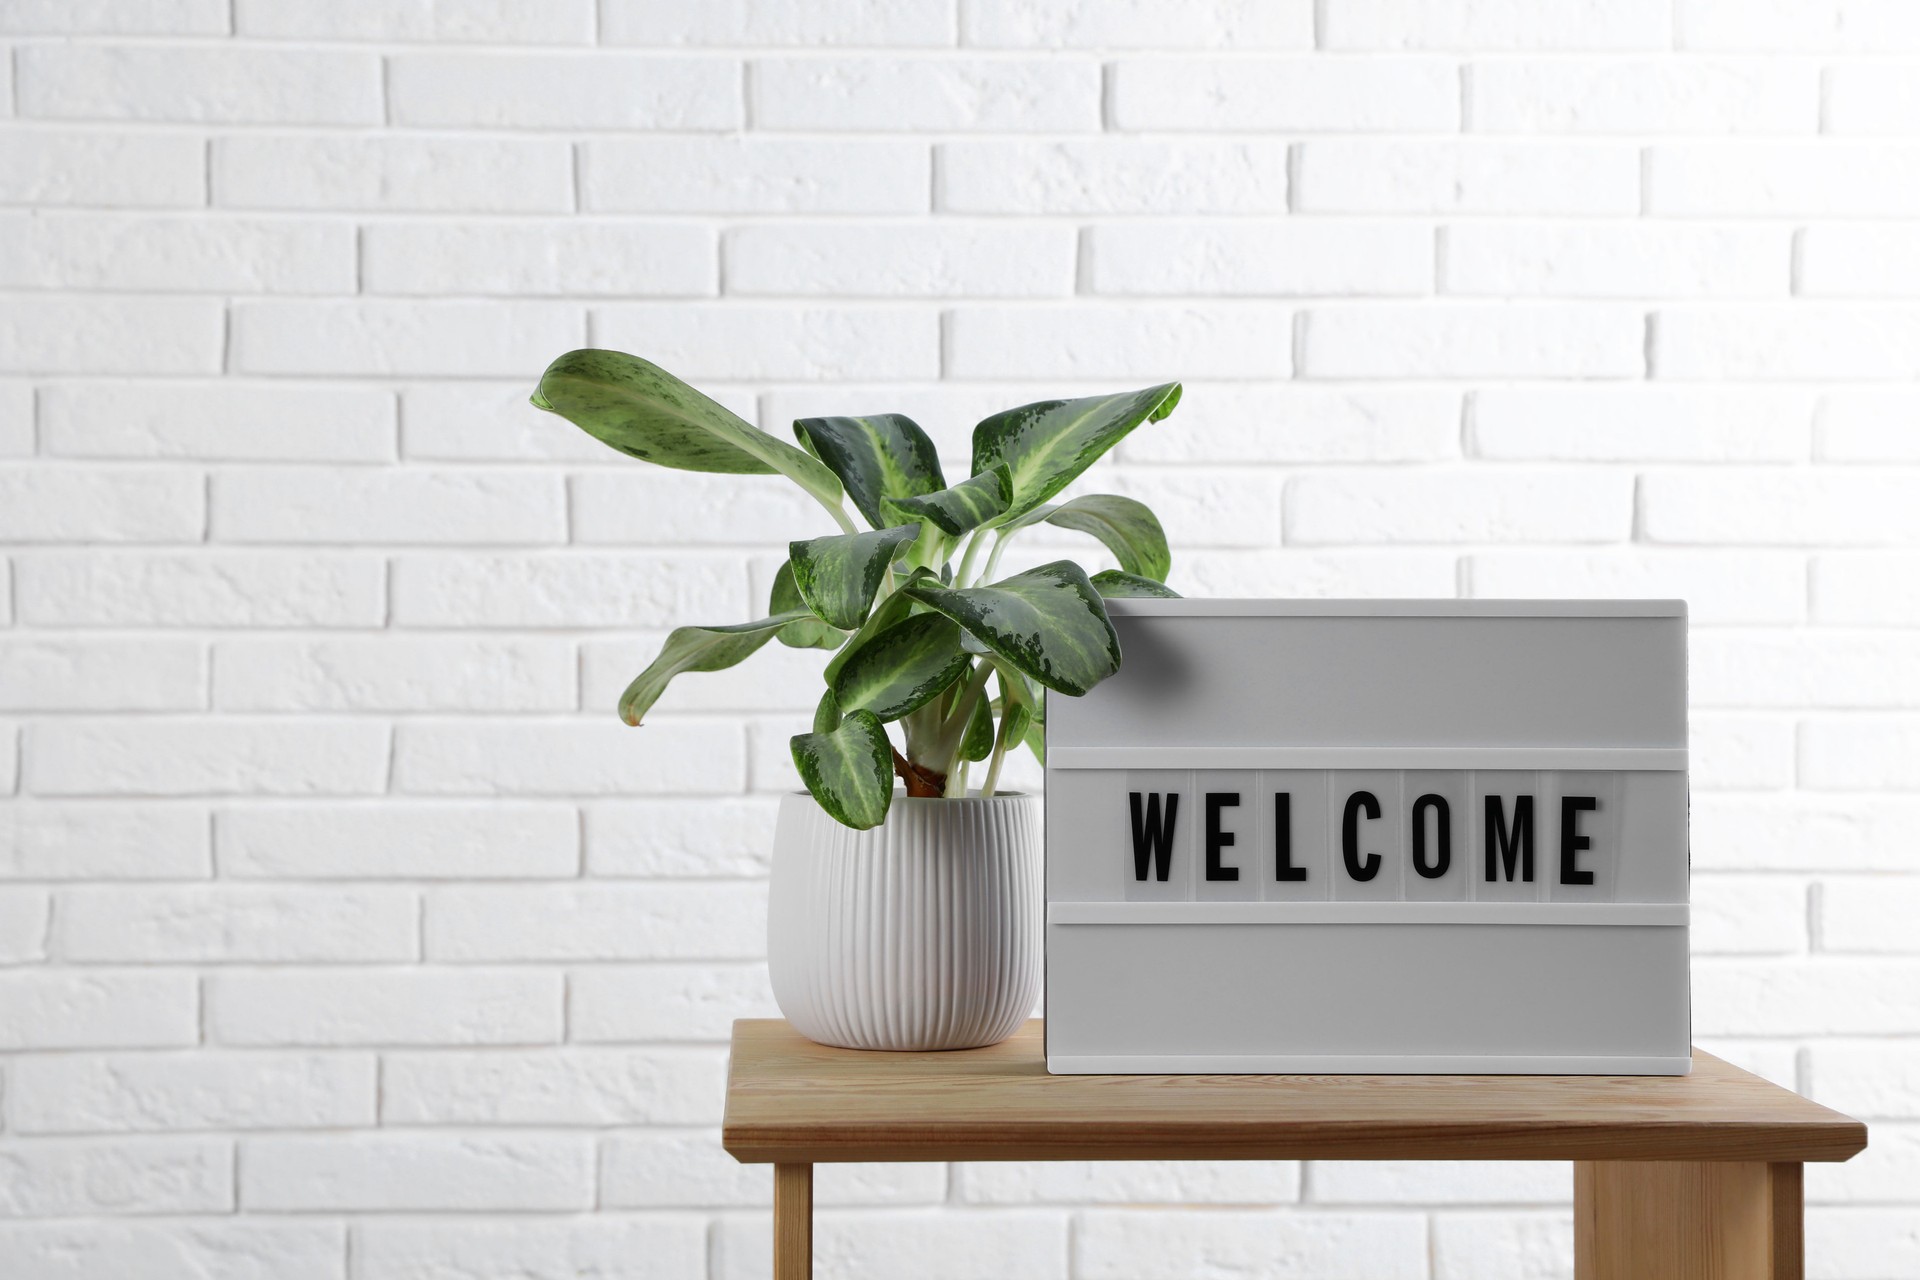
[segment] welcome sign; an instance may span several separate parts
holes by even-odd
[[[1368,1072],[1685,1073],[1689,1062],[1687,913],[1685,615],[1680,602],[1300,601],[1111,600],[1126,660],[1120,673],[1080,699],[1049,699],[1047,777],[1047,1055],[1054,1072]]]

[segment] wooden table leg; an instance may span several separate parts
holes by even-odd
[[[774,1168],[773,1251],[773,1280],[811,1280],[813,1169],[812,1164],[776,1164]]]
[[[1799,1163],[1578,1161],[1575,1166],[1575,1247],[1577,1280],[1748,1280],[1803,1280],[1802,1167]]]

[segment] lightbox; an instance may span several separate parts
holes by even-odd
[[[1181,600],[1109,600],[1124,655],[1121,671],[1080,698],[1048,697],[1046,783],[1046,1054],[1052,1073],[1388,1073],[1685,1074],[1689,1067],[1686,620],[1682,601]]]

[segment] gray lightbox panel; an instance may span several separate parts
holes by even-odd
[[[1054,1072],[1460,1072],[1674,1074],[1688,1070],[1685,605],[1668,601],[1288,601],[1110,600],[1125,657],[1121,672],[1080,699],[1049,697],[1047,779],[1047,1058]]]

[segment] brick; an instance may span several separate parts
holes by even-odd
[[[1676,5],[1675,39],[1679,48],[1804,54],[1820,52],[1887,52],[1920,50],[1920,14],[1896,0],[1720,0],[1680,0]]]
[[[1405,49],[1580,49],[1623,50],[1668,48],[1671,32],[1667,0],[1612,0],[1568,8],[1542,7],[1519,0],[1476,0],[1436,7],[1409,0],[1349,0],[1324,12],[1321,47],[1336,50]]]
[[[0,458],[31,456],[36,450],[35,396],[33,387],[25,382],[15,383],[0,382]],[[4,621],[5,615],[0,613],[0,621]]]
[[[1293,549],[1260,551],[1212,551],[1180,556],[1174,567],[1176,589],[1195,596],[1365,597],[1424,596],[1450,597],[1455,593],[1456,575],[1455,556],[1422,549],[1311,551]]]
[[[206,707],[206,664],[203,646],[193,641],[147,638],[128,640],[69,637],[54,639],[0,638],[0,709],[23,711],[141,711],[196,710]]]
[[[216,374],[221,372],[224,326],[222,302],[211,298],[65,296],[43,293],[0,295],[0,372],[131,375],[146,374]]]
[[[962,7],[962,39],[965,44],[1017,48],[1211,48],[1224,45],[1240,49],[1311,49],[1314,42],[1313,10],[1305,0],[1193,0],[1157,5],[1087,5],[1027,0],[974,0]]]
[[[1796,293],[1818,297],[1909,297],[1920,291],[1920,236],[1901,226],[1831,224],[1809,227],[1798,232]]]
[[[740,67],[731,61],[618,54],[524,53],[502,56],[496,51],[404,53],[388,57],[389,108],[394,122],[403,125],[495,128],[717,130],[737,129],[744,125]]]
[[[195,207],[207,202],[206,144],[201,138],[144,131],[133,133],[14,130],[0,136],[0,202],[33,206],[96,205],[120,206]]]
[[[467,968],[457,970],[411,968],[305,971],[292,969],[218,973],[207,978],[206,1038],[214,1044],[285,1047],[483,1045],[557,1044],[563,1032],[562,976],[552,971]]]
[[[1315,309],[1305,314],[1300,371],[1307,377],[1350,379],[1438,378],[1639,378],[1643,368],[1643,320],[1638,311],[1622,306],[1582,306],[1546,304],[1448,304],[1354,309]]]
[[[546,638],[384,637],[327,640],[253,639],[220,643],[215,650],[214,705],[224,711],[496,711],[571,710],[576,706],[574,648],[569,642]]]
[[[1920,908],[1920,885],[1903,876],[1833,878],[1823,882],[1817,891],[1819,948],[1826,952],[1920,954],[1920,937],[1913,928],[1916,908]]]
[[[93,1280],[105,1276],[159,1280],[163,1277],[194,1276],[217,1280],[340,1280],[346,1260],[346,1230],[341,1224],[215,1220],[153,1223],[29,1223],[0,1225],[0,1270],[41,1280]]]
[[[1900,834],[1920,818],[1920,801],[1905,797],[1827,796],[1797,794],[1786,796],[1695,796],[1691,808],[1691,848],[1696,870],[1899,871],[1908,865],[1899,849]]]
[[[171,469],[60,467],[26,464],[0,467],[0,538],[12,542],[198,542],[204,526],[204,479],[196,473]]]
[[[1813,413],[1810,395],[1791,391],[1733,387],[1625,386],[1498,386],[1473,392],[1468,401],[1469,432],[1475,456],[1503,460],[1625,462],[1635,461],[1794,462],[1808,457]]]
[[[509,383],[437,383],[409,386],[401,391],[401,438],[404,455],[410,459],[465,461],[564,461],[630,466],[632,461],[564,419],[532,409],[528,399],[532,377]],[[726,394],[709,387],[702,390],[722,403],[730,403]]]
[[[841,532],[829,513],[817,500],[785,476],[708,475],[643,466],[573,476],[570,483],[573,540],[579,544],[716,547],[733,546],[760,548],[783,545],[791,540]]]
[[[1646,212],[1663,215],[1799,216],[1824,217],[1910,216],[1920,212],[1920,145],[1811,141],[1660,142],[1646,149]]]
[[[598,212],[693,213],[924,213],[929,202],[930,161],[926,145],[918,141],[883,139],[796,139],[755,136],[712,138],[664,136],[589,140],[579,147],[583,207]]]
[[[610,44],[760,46],[804,45],[915,46],[952,44],[954,28],[954,0],[904,0],[877,6],[862,0],[822,0],[800,7],[773,0],[719,0],[690,11],[667,0],[607,0],[602,4],[601,39]]]
[[[1783,61],[1666,57],[1649,60],[1591,59],[1490,59],[1473,63],[1466,73],[1468,127],[1477,133],[1690,134],[1814,134],[1820,127],[1820,84],[1817,68]]]
[[[1916,112],[1920,110],[1920,95],[1915,88],[1916,64],[1872,58],[1856,60],[1826,67],[1823,74],[1825,92],[1822,125],[1825,133],[1844,135],[1898,135],[1911,133]]]
[[[238,0],[234,7],[234,28],[239,35],[314,41],[412,41],[504,44],[593,43],[593,0],[556,0],[532,10],[500,5],[487,0],[367,0],[310,7],[282,5],[273,0]]]
[[[1461,399],[1454,392],[1420,389],[1333,388],[1283,384],[1263,385],[1187,383],[1180,407],[1170,419],[1137,430],[1120,445],[1119,456],[1128,463],[1252,463],[1437,461],[1459,457]]]
[[[332,469],[310,466],[219,471],[212,480],[212,538],[223,542],[432,543],[558,543],[566,539],[565,494],[558,475],[496,470]]]
[[[1690,623],[1701,625],[1796,623],[1805,617],[1805,563],[1800,555],[1774,551],[1672,549],[1615,551],[1488,550],[1465,557],[1471,596],[1483,598],[1595,597],[1602,598],[1681,598],[1688,602]]]
[[[1799,751],[1799,783],[1814,790],[1854,791],[1869,790],[1908,790],[1920,788],[1920,719],[1911,716],[1863,717],[1830,716],[1810,719],[1801,724]]]
[[[246,806],[220,812],[214,818],[214,848],[222,877],[243,879],[526,878],[573,876],[579,865],[579,820],[571,807],[539,805],[395,805],[383,802],[377,806]]]
[[[965,1163],[954,1166],[958,1202],[971,1205],[1079,1204],[1227,1204],[1268,1205],[1294,1202],[1300,1198],[1301,1168],[1296,1161],[1133,1161],[1117,1162],[1061,1161],[1040,1163],[1022,1162]]]
[[[1288,202],[1287,144],[1269,139],[1230,140],[1108,137],[1051,141],[963,140],[938,146],[938,207],[942,212],[1042,214],[1161,214],[1185,216],[1227,213],[1284,213]]]
[[[572,149],[564,140],[380,135],[248,134],[214,139],[211,145],[211,192],[214,205],[248,209],[500,212],[565,212],[573,207]],[[196,178],[194,199],[183,203],[200,203],[204,180]]]
[[[1794,724],[1783,718],[1702,712],[1690,717],[1691,781],[1696,792],[1716,790],[1775,790],[1793,786],[1795,771]]]
[[[38,213],[0,216],[0,287],[90,290],[228,291],[246,293],[351,293],[355,290],[354,228],[340,222],[235,219],[209,220],[203,215],[172,217]]]
[[[1090,291],[1110,294],[1207,296],[1257,295],[1416,296],[1432,292],[1434,277],[1434,237],[1426,228],[1393,224],[1279,220],[1165,223],[1136,221],[1095,225],[1084,232]]]
[[[1702,632],[1691,637],[1690,698],[1694,706],[1860,708],[1920,707],[1920,636],[1888,631],[1791,630],[1773,631]]]
[[[1588,215],[1637,214],[1640,206],[1639,149],[1614,142],[1557,142],[1478,139],[1311,139],[1298,146],[1295,209],[1315,213],[1374,213]]]
[[[1920,556],[1904,553],[1855,553],[1819,556],[1813,561],[1811,583],[1813,620],[1824,623],[1907,626],[1920,625]]]
[[[1093,60],[1072,60],[1054,55],[1022,58],[971,58],[892,56],[881,58],[769,58],[754,60],[748,86],[754,127],[765,130],[916,132],[1097,132],[1101,127],[1101,67]]]
[[[585,1043],[684,1041],[726,1043],[736,1017],[779,1017],[764,963],[704,963],[690,964],[650,964],[639,966],[593,966],[569,974],[568,1001],[570,1039]]]
[[[1309,1167],[1309,1201],[1320,1204],[1448,1205],[1482,1203],[1528,1204],[1533,1203],[1564,1203],[1573,1197],[1571,1165],[1500,1161],[1385,1161],[1313,1161]]]
[[[1920,340],[1920,312],[1912,309],[1861,309],[1831,305],[1790,307],[1709,307],[1663,311],[1654,317],[1650,353],[1653,376],[1680,380],[1909,379],[1920,374],[1920,358],[1907,344]]]
[[[373,388],[232,383],[114,382],[55,383],[40,390],[41,427],[47,453],[69,457],[346,462],[388,462],[396,456],[396,411],[394,394]]]
[[[745,784],[743,746],[737,725],[715,721],[661,722],[636,730],[609,714],[590,721],[412,721],[398,727],[395,745],[394,787],[399,792],[420,795],[557,795],[722,794],[739,792]]]
[[[1434,1216],[1432,1230],[1433,1280],[1477,1280],[1489,1276],[1525,1276],[1545,1280],[1573,1280],[1574,1235],[1571,1211],[1556,1211],[1448,1213]]]
[[[588,1135],[542,1135],[328,1134],[243,1139],[239,1178],[241,1205],[249,1211],[580,1211],[593,1207],[593,1141]]]
[[[1457,130],[1461,97],[1458,69],[1449,60],[1405,58],[1345,59],[1298,57],[1271,59],[1156,58],[1114,62],[1110,71],[1109,108],[1113,127],[1126,130],[1366,132]]]
[[[90,549],[39,553],[15,557],[20,618],[35,625],[68,626],[303,627],[380,626],[385,616],[385,565],[378,556],[322,552],[276,553],[208,551],[176,552],[116,552]]]
[[[815,1215],[813,1242],[817,1273],[847,1280],[872,1280],[909,1275],[929,1280],[975,1280],[979,1276],[1017,1275],[1026,1280],[1067,1280],[1069,1255],[1068,1220],[1058,1213],[959,1214],[945,1209],[916,1211],[834,1211]],[[712,1280],[751,1280],[771,1274],[771,1234],[763,1217],[755,1216],[720,1218],[713,1241]]]
[[[1815,411],[1815,456],[1824,462],[1920,462],[1920,396],[1905,388],[1859,388],[1837,388],[1822,395]]]
[[[765,800],[736,797],[707,799],[664,798],[655,800],[597,802],[586,805],[582,810],[587,869],[590,875],[659,877],[762,876],[768,872],[767,859],[775,824],[775,806]]]
[[[877,307],[663,304],[634,303],[596,306],[591,317],[595,345],[648,352],[648,358],[686,379],[814,380],[935,378],[939,373],[938,317],[932,313]]]
[[[946,329],[946,376],[975,379],[1055,377],[1152,380],[1154,370],[1198,376],[1286,378],[1290,373],[1293,314],[1288,307],[1265,304],[1079,304],[1062,308],[1034,309],[982,306],[960,307],[948,313]]]
[[[426,956],[434,961],[728,959],[758,959],[765,950],[765,887],[759,883],[623,884],[601,882],[579,886],[450,886],[428,894],[426,912]]]
[[[1920,961],[1800,956],[1781,958],[1700,958],[1693,963],[1692,1026],[1695,1036],[1763,1034],[1773,1036],[1905,1035],[1920,1014]]]
[[[871,225],[797,224],[785,222],[731,229],[725,244],[727,289],[730,294],[868,297],[1042,297],[1070,295],[1074,292],[1076,252],[1074,231],[1069,227],[1008,225],[943,221],[927,225]]]
[[[368,226],[362,233],[365,288],[370,293],[435,296],[450,294],[577,297],[582,295],[711,296],[718,290],[717,248],[713,231],[690,224],[590,222],[500,224],[409,221]]]
[[[1257,1273],[1280,1280],[1299,1280],[1341,1272],[1390,1280],[1426,1280],[1426,1220],[1417,1213],[1244,1212],[1215,1210],[1163,1211],[1124,1210],[1088,1210],[1077,1217],[1072,1235],[1076,1274],[1082,1280],[1138,1280],[1165,1275],[1190,1275],[1200,1271]]]
[[[761,1208],[772,1198],[772,1172],[767,1165],[741,1165],[726,1154],[715,1131],[689,1133],[637,1133],[612,1135],[603,1147],[601,1165],[602,1201],[605,1206],[638,1208],[736,1206]],[[820,1206],[934,1205],[945,1201],[948,1180],[946,1164],[855,1164],[837,1163],[817,1165],[813,1201]]]
[[[724,1050],[593,1049],[571,1046],[563,1050],[451,1052],[388,1054],[382,1064],[381,1120],[388,1125],[525,1125],[592,1126],[652,1124],[715,1124],[722,1118]]]
[[[233,1210],[233,1149],[228,1141],[210,1138],[153,1138],[128,1140],[51,1140],[10,1144],[0,1168],[0,1217],[51,1218],[120,1214],[223,1213]]]
[[[357,962],[402,961],[417,958],[418,899],[411,891],[394,888],[160,887],[76,888],[61,893],[54,942],[63,959],[86,962],[155,963],[185,962]]]
[[[182,1046],[197,1043],[199,1011],[195,978],[191,974],[133,970],[72,972],[44,970],[0,972],[0,1048],[9,1051],[59,1049]]]
[[[1913,480],[1897,471],[1838,469],[1797,470],[1724,468],[1711,471],[1665,471],[1642,476],[1640,494],[1641,536],[1657,542],[1799,545],[1853,545],[1906,544],[1920,536],[1920,506],[1912,505]]]
[[[1808,886],[1803,882],[1774,876],[1710,874],[1694,874],[1690,884],[1690,942],[1694,955],[1789,955],[1809,950]]]
[[[21,34],[72,34],[94,36],[103,34],[224,35],[228,30],[228,8],[224,0],[156,0],[132,8],[105,0],[13,0],[0,15],[0,31]]]
[[[0,808],[0,879],[59,880],[174,879],[204,878],[211,874],[207,812],[197,806],[126,804],[107,805],[93,802],[43,804],[18,801]]]
[[[86,718],[41,722],[29,728],[26,789],[41,795],[241,795],[245,794],[322,795],[377,794],[385,789],[389,730],[381,723],[314,720],[118,720]]]
[[[721,619],[743,619],[760,602],[747,602],[744,577],[734,559],[695,554],[680,556],[605,552],[549,555],[456,553],[399,555],[394,558],[394,623],[404,626],[615,627],[626,629],[703,616]]]
[[[1845,1163],[1817,1163],[1806,1169],[1805,1198],[1811,1204],[1858,1202],[1871,1203],[1888,1199],[1887,1188],[1912,1187],[1920,1177],[1920,1126],[1881,1123],[1872,1126],[1870,1147]]]
[[[1505,222],[1451,226],[1441,232],[1439,289],[1444,293],[1465,295],[1623,298],[1636,297],[1785,297],[1789,291],[1790,244],[1786,229],[1684,224],[1626,225],[1529,225]]]
[[[139,45],[29,44],[19,50],[17,91],[22,115],[43,118],[263,124],[380,124],[383,118],[380,59],[373,54],[347,51],[227,45],[151,47]]]
[[[28,1055],[14,1064],[12,1101],[14,1128],[25,1133],[112,1133],[211,1130],[329,1128],[372,1125],[376,1118],[376,1061],[372,1055],[259,1053],[217,1054],[165,1054]]]
[[[1441,543],[1521,541],[1602,542],[1626,537],[1632,516],[1631,478],[1599,472],[1470,469],[1451,471],[1333,471],[1297,475],[1287,487],[1285,511],[1287,541],[1300,544],[1410,542]]]
[[[232,313],[234,368],[246,373],[477,376],[520,367],[530,373],[564,350],[583,345],[585,333],[579,308],[567,302],[423,301],[324,302],[265,300],[236,303]]]
[[[0,888],[0,966],[45,963],[49,953],[48,941],[51,930],[51,897],[44,889]]]
[[[1823,1042],[1810,1047],[1812,1097],[1823,1104],[1869,1120],[1885,1118],[1920,1119],[1920,1044],[1910,1040],[1873,1041]]]
[[[472,1219],[447,1222],[361,1220],[353,1226],[353,1261],[355,1280],[412,1280],[429,1275],[478,1280],[568,1280],[583,1276],[614,1278],[628,1275],[695,1276],[705,1274],[706,1224],[700,1217],[649,1216],[645,1217],[594,1217],[565,1220],[520,1219],[495,1222]]]

